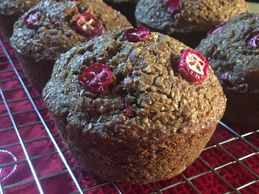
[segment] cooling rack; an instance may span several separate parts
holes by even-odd
[[[220,122],[218,127],[211,140],[198,159],[187,169],[181,174],[169,180],[154,183],[146,185],[138,186],[116,182],[110,182],[91,175],[81,169],[76,161],[63,144],[56,127],[40,96],[29,84],[20,67],[13,50],[7,41],[0,34],[0,194],[7,193],[23,194],[24,193],[48,193],[52,194],[81,193],[160,193],[259,193],[259,181],[258,177],[259,165],[258,144],[259,146],[259,129],[251,129],[243,127],[226,125],[224,122]]]

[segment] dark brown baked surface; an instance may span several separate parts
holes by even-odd
[[[225,117],[230,120],[245,125],[259,126],[259,48],[254,48],[247,45],[246,40],[251,33],[259,30],[259,14],[253,13],[245,13],[233,18],[214,33],[209,34],[207,38],[203,40],[197,48],[209,61],[224,88],[226,94],[228,98],[228,103]]]
[[[185,33],[196,31],[208,31],[213,28],[219,24],[224,22],[235,15],[236,15],[247,10],[246,4],[244,0],[202,0],[198,1],[188,0],[180,0],[180,5],[179,10],[174,14],[167,13],[166,9],[166,5],[167,1],[163,0],[139,0],[137,4],[135,14],[137,22],[141,24],[145,25],[157,30],[157,31],[161,31],[167,34],[171,34],[176,32]]]
[[[11,43],[17,53],[18,57],[22,63],[22,66],[31,84],[40,92],[50,77],[55,60],[59,55],[82,42],[86,42],[86,37],[76,31],[73,23],[80,14],[89,13],[93,15],[103,26],[107,30],[130,26],[131,25],[124,16],[107,5],[103,1],[99,0],[62,1],[48,0],[42,2],[27,12],[15,23],[14,32],[11,38]],[[35,10],[40,11],[42,15],[39,21],[36,22],[35,27],[29,28],[24,23],[24,17],[25,19],[30,12]]]
[[[217,32],[208,35],[206,39],[203,40],[197,48],[197,50],[201,52],[210,61],[211,65],[215,71],[215,73],[220,79],[225,89],[238,92],[244,92],[259,93],[259,49],[249,47],[246,43],[246,38],[253,32],[259,29],[259,14],[253,13],[245,13],[235,17],[228,22]],[[228,78],[221,77],[224,73],[229,73]]]
[[[178,61],[181,54],[188,47],[176,40],[158,33],[152,33],[150,40],[134,43],[128,41],[123,38],[123,31],[113,31],[102,36],[94,38],[88,42],[73,48],[59,58],[55,65],[51,79],[44,89],[43,94],[44,99],[49,109],[52,113],[59,127],[63,139],[74,151],[78,157],[81,166],[90,172],[111,180],[119,180],[139,184],[150,182],[175,176],[181,172],[196,159],[214,131],[223,114],[226,100],[221,87],[211,68],[206,79],[200,84],[194,84],[187,81],[178,73],[174,71],[174,66]],[[103,63],[108,64],[114,76],[115,82],[109,90],[99,95],[95,95],[84,88],[78,81],[78,77],[85,67],[94,63]],[[125,114],[125,99],[134,113],[131,117]]]
[[[25,56],[33,58],[37,61],[44,60],[54,60],[62,53],[85,40],[84,37],[76,32],[72,25],[73,20],[79,15],[86,12],[95,16],[107,30],[129,26],[131,25],[124,16],[110,7],[100,0],[93,0],[67,1],[59,2],[52,0],[43,1],[33,8],[33,10],[39,10],[43,13],[37,24],[38,27],[34,29],[30,29],[25,25],[23,21],[27,14],[25,14],[15,23],[14,30],[11,40],[12,45],[16,51]]]

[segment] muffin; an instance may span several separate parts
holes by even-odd
[[[14,32],[11,38],[12,45],[17,52],[17,55],[21,62],[24,70],[31,84],[41,91],[44,86],[50,77],[54,63],[57,58],[61,53],[65,52],[74,46],[86,41],[111,29],[125,27],[131,25],[124,16],[107,5],[102,0],[68,1],[59,2],[52,0],[47,0],[41,2],[26,13],[15,23]]]
[[[35,5],[41,1],[39,0],[29,0],[31,1],[25,0],[0,0],[0,31],[2,31],[6,37],[10,38],[12,34],[13,30],[13,26],[16,20],[24,13],[28,10]]]
[[[193,47],[197,46],[201,39],[205,37],[207,32],[212,29],[216,26],[227,21],[231,17],[247,10],[246,2],[243,0],[202,0],[198,1],[188,0],[139,0],[137,4],[135,14],[138,25],[144,25],[149,27],[156,31],[159,31],[165,33],[174,37]]]
[[[180,173],[196,159],[209,140],[223,114],[226,101],[221,85],[204,57],[196,51],[189,48],[182,43],[168,36],[154,32],[150,33],[146,27],[123,30],[114,30],[102,36],[96,37],[88,42],[75,47],[66,53],[61,55],[54,66],[53,74],[43,91],[43,97],[58,126],[63,139],[73,151],[83,169],[106,179],[138,184],[142,184],[172,177]]]
[[[216,29],[209,34],[207,38],[203,40],[197,48],[210,62],[210,63],[221,83],[228,100],[226,111],[224,118],[229,121],[237,123],[245,126],[258,127],[259,125],[259,21],[259,13],[244,13],[235,17],[225,24]]]

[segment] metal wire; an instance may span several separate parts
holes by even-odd
[[[40,183],[37,175],[30,158],[20,133],[18,129],[15,121],[9,108],[7,103],[6,102],[4,95],[1,89],[0,90],[0,94],[3,100],[6,107],[6,109],[13,125],[18,138],[21,146],[23,150],[25,156],[29,166],[34,178],[40,194],[44,194],[42,187]]]
[[[240,135],[234,130],[230,127],[221,121],[218,123],[224,127],[224,128],[228,130],[240,139],[244,141],[245,143],[249,145],[253,148],[258,152],[259,150],[257,147],[247,140],[241,135]]]
[[[121,194],[123,193],[120,191],[119,185],[118,187],[117,183],[113,182],[112,184],[115,188],[118,193]]]
[[[258,179],[259,179],[259,177],[257,173],[249,167],[242,162],[242,159],[240,159],[236,158],[233,154],[226,150],[222,145],[218,145],[219,148],[228,155],[235,160],[233,163],[237,163],[239,164],[252,174]],[[254,153],[251,154],[258,154],[258,152]]]
[[[6,69],[0,70],[1,73],[14,73],[15,78],[8,78],[0,81],[0,83],[16,80],[21,84],[21,87],[11,88],[3,88],[0,92],[2,99],[0,103],[6,107],[7,113],[0,116],[0,119],[7,117],[11,119],[12,125],[4,128],[0,128],[0,133],[11,130],[15,130],[20,141],[0,146],[0,149],[21,145],[26,156],[26,160],[20,160],[0,165],[1,168],[17,165],[24,163],[28,163],[33,175],[33,179],[23,181],[3,186],[0,180],[0,194],[3,194],[5,189],[9,189],[30,183],[35,182],[40,193],[44,193],[40,181],[61,175],[68,174],[78,190],[72,193],[80,193],[80,194],[110,185],[115,189],[117,193],[122,194],[124,193],[121,188],[119,183],[115,182],[107,182],[85,188],[82,188],[74,174],[80,168],[76,167],[70,168],[63,153],[67,151],[67,148],[60,149],[55,139],[47,125],[47,123],[52,122],[52,120],[44,120],[39,111],[44,111],[47,109],[37,107],[33,100],[40,99],[40,96],[31,96],[27,86],[23,83],[23,78],[20,74],[21,69],[16,67],[13,61],[7,51],[2,41],[0,39],[0,46],[3,52],[0,56],[1,59],[7,59],[0,62],[0,68],[11,64],[12,69],[4,70]],[[169,184],[161,188],[158,187],[156,183],[151,185],[155,193],[162,193],[165,191],[183,184],[185,184],[192,188],[195,193],[201,193],[201,192],[192,181],[194,180],[211,173],[220,179],[226,185],[231,189],[231,190],[226,193],[242,193],[239,191],[251,185],[258,183],[258,174],[250,167],[243,162],[244,160],[258,155],[258,148],[251,142],[247,140],[247,137],[259,133],[259,129],[257,130],[251,131],[241,135],[221,121],[220,124],[226,131],[231,133],[234,136],[218,142],[212,142],[213,144],[205,148],[203,151],[209,151],[216,148],[222,151],[233,160],[224,163],[216,167],[212,167],[203,157],[198,157],[200,162],[209,169],[191,176],[188,176],[184,173],[180,174],[181,180],[172,184]],[[41,158],[47,157],[56,154],[59,156],[66,168],[65,170],[58,171],[42,177],[38,177],[32,165],[32,161]],[[218,171],[236,163],[237,163],[248,171],[255,179],[237,187],[234,186],[221,175]],[[51,152],[37,155],[30,157],[26,150],[25,145],[36,142],[50,139],[56,150]],[[21,136],[18,129],[35,126],[40,124],[47,131],[47,136],[24,141]],[[255,150],[248,154],[238,158],[225,148],[224,145],[231,142],[237,141],[240,140]],[[15,112],[11,112],[8,104],[27,100],[30,102],[33,108],[29,110]],[[14,116],[16,116],[25,113],[35,113],[40,120],[17,125]],[[5,99],[5,93],[12,92],[17,92],[22,91],[26,92],[26,97],[15,99]]]
[[[193,184],[191,181],[192,180],[190,180],[183,174],[181,174],[182,178],[186,181],[189,186],[192,187],[192,188],[196,193],[201,194],[201,193],[198,188],[194,185]]]
[[[2,183],[1,179],[0,182],[0,194],[3,194]]]
[[[12,60],[4,46],[2,42],[3,41],[0,41],[0,45],[9,62],[13,69],[23,88],[23,89],[25,92],[38,117],[45,129],[49,136],[61,159],[63,163],[66,167],[72,179],[78,190],[81,194],[83,194],[83,192],[76,178],[66,160],[59,147],[50,130],[46,124],[32,98],[29,92],[20,75],[16,69],[14,64]],[[40,187],[39,189],[40,191],[41,185],[38,186]]]

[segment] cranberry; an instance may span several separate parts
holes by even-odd
[[[86,67],[85,68],[83,72],[79,77],[78,79],[80,84],[81,84],[92,93],[99,94],[104,92],[108,89],[109,89],[113,82],[113,74],[108,65],[96,63]]]
[[[86,37],[89,38],[103,34],[106,31],[104,27],[101,22],[99,22],[97,18],[91,14],[89,13],[84,13],[80,15],[79,15],[76,20],[75,19],[74,25],[77,31],[77,32]]]
[[[141,26],[137,28],[133,28],[127,29],[124,33],[124,35],[125,39],[126,39],[131,42],[137,42],[146,40],[150,38],[151,34],[151,33],[148,28],[144,27],[145,26]]]
[[[42,15],[41,11],[37,10],[32,10],[34,11],[29,12],[25,17],[23,21],[23,22],[29,29],[33,29],[35,26],[35,25],[40,19]]]
[[[166,4],[166,11],[171,14],[173,15],[179,11],[180,7],[180,5],[179,0],[168,0]]]
[[[216,26],[216,27],[208,32],[208,34],[214,34],[220,32],[225,24],[226,23],[223,23]]]
[[[180,60],[178,64],[178,70],[185,79],[193,83],[195,83],[197,84],[202,82],[207,76],[208,66],[208,62],[204,57],[203,55],[196,51],[191,49],[185,49],[180,58]]]
[[[258,48],[259,46],[259,31],[256,31],[252,33],[247,37],[246,42],[247,46],[255,48]]]

